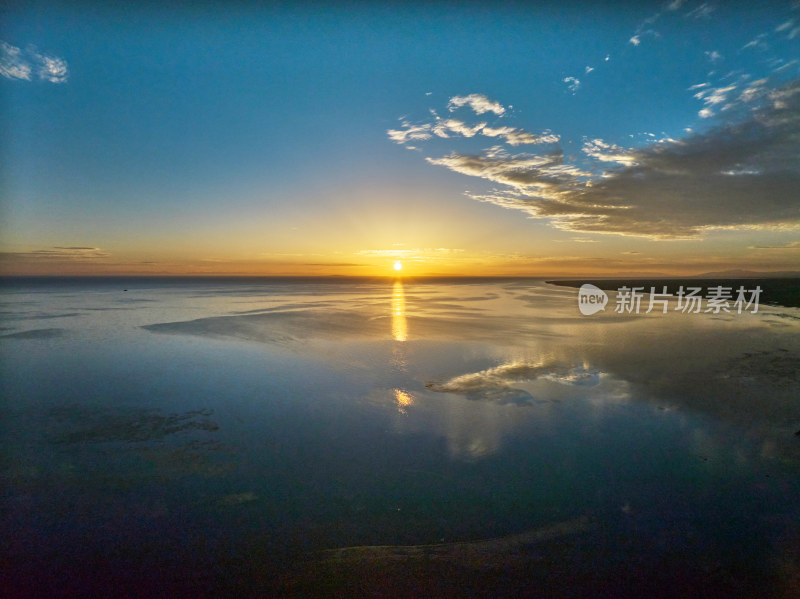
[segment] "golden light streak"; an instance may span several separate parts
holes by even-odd
[[[396,280],[394,284],[392,296],[392,338],[396,341],[403,342],[407,340],[408,334],[407,322],[405,312],[406,308],[405,299],[402,281]]]

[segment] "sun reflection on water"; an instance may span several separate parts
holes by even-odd
[[[402,281],[398,280],[394,282],[392,297],[392,338],[396,341],[405,342],[408,337],[408,333],[407,322],[405,312],[406,308],[404,291]]]
[[[396,388],[393,390],[398,410],[402,414],[406,414],[406,408],[414,404],[414,397],[409,392],[398,388]]]

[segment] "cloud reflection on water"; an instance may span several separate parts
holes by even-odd
[[[529,405],[535,401],[534,397],[526,391],[515,387],[515,383],[544,379],[560,383],[587,387],[599,384],[601,372],[588,370],[585,366],[569,366],[558,363],[548,363],[542,361],[535,363],[511,362],[481,371],[457,376],[441,383],[431,382],[425,386],[430,390],[443,393],[451,393],[463,395],[469,399],[481,399],[501,404],[510,403],[521,405]],[[543,403],[548,400],[538,400]]]

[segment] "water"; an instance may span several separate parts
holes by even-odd
[[[2,295],[1,351],[3,586],[21,596],[78,596],[94,593],[209,596],[220,595],[371,596],[398,591],[436,596],[753,596],[793,596],[800,571],[800,439],[793,433],[800,428],[800,309],[763,306],[757,314],[669,314],[580,316],[576,290],[530,280],[410,281],[223,279],[43,279],[5,282]],[[326,550],[364,546],[357,555]],[[380,549],[374,546],[430,546]]]

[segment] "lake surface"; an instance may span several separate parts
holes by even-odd
[[[577,290],[533,280],[414,281],[229,279],[48,279],[4,281],[0,298],[0,433],[2,440],[2,586],[19,596],[221,596],[355,596],[794,597],[800,576],[800,309],[762,305],[756,314],[614,313],[614,294],[605,311],[587,317],[578,312]]]

